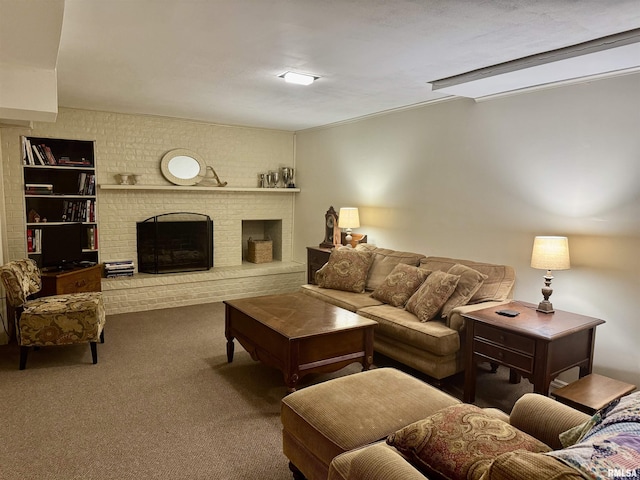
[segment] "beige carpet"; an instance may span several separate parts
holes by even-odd
[[[92,365],[89,345],[45,348],[30,353],[26,370],[18,371],[18,349],[16,345],[0,346],[0,403],[3,413],[0,434],[0,478],[4,480],[45,479],[225,479],[291,480],[287,461],[281,450],[280,400],[286,393],[281,373],[252,360],[240,345],[236,345],[234,362],[227,364],[224,331],[224,304],[216,303],[182,308],[108,316],[104,343],[98,346],[98,365]],[[531,385],[525,380],[519,388],[510,385],[499,375],[480,374],[477,404],[492,403],[492,393],[504,409],[510,409],[513,401]],[[305,377],[300,387],[333,377],[359,371],[359,364],[354,364],[334,374]],[[461,396],[461,376],[455,376],[444,389]],[[388,360],[376,358],[377,365],[385,364]]]

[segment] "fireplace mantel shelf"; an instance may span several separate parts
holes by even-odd
[[[199,186],[155,185],[132,185],[110,184],[100,184],[99,187],[102,190],[162,190],[185,191],[214,191],[223,193],[228,192],[244,192],[267,193],[296,193],[300,192],[300,188],[261,188],[239,187],[215,187]]]

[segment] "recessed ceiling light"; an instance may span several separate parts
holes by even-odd
[[[313,83],[317,79],[321,77],[305,74],[292,72],[288,71],[278,76],[282,78],[288,83],[303,85],[309,85]]]

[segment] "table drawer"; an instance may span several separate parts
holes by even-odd
[[[496,362],[510,367],[514,367],[526,373],[532,373],[534,365],[534,358],[529,356],[488,343],[478,339],[474,339],[474,352],[483,356],[489,361],[495,360]]]
[[[475,328],[474,337],[488,340],[489,342],[529,355],[535,355],[535,340],[528,337],[509,332],[480,323],[476,323]]]
[[[60,294],[68,293],[91,292],[101,291],[101,277],[99,269],[94,269],[96,270],[86,272],[80,271],[76,274],[65,276],[58,279],[57,286],[57,292]]]

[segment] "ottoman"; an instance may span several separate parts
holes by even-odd
[[[339,454],[377,441],[405,426],[428,416],[445,407],[462,402],[457,399],[401,371],[391,368],[379,368],[334,379],[302,389],[283,398],[281,409],[281,419],[283,426],[283,449],[295,478],[306,478],[310,480],[327,480],[330,462]]]

